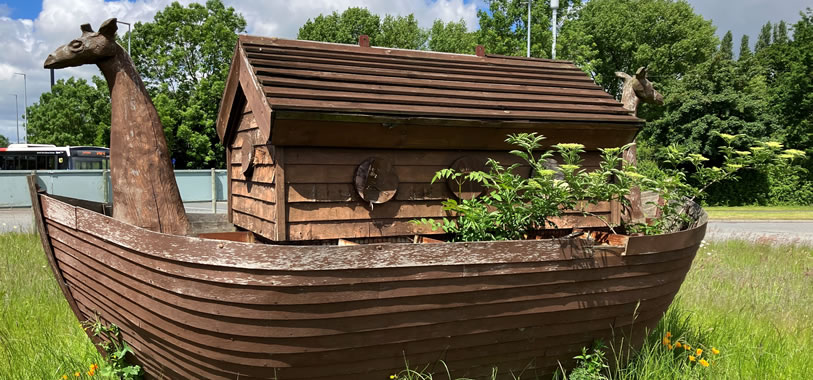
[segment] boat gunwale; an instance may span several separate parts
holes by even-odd
[[[313,246],[259,244],[216,240],[155,232],[122,222],[105,215],[60,201],[44,193],[39,193],[44,218],[72,229],[82,231],[113,244],[154,258],[195,265],[252,270],[297,272],[320,271],[345,271],[396,268],[507,264],[592,259],[597,251],[616,253],[618,247],[593,245],[585,239],[553,239],[468,242],[452,242],[437,244],[381,243],[347,246],[325,245]],[[632,255],[658,254],[662,251],[686,248],[697,244],[705,231],[706,221],[702,220],[697,226],[682,231],[652,236],[630,236],[623,254]]]

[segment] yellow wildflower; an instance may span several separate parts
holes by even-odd
[[[678,342],[675,344],[675,348],[682,348],[682,346],[680,342]]]
[[[711,350],[714,355],[716,355],[720,353],[721,352],[714,347],[713,346]]]
[[[709,366],[709,362],[704,359],[701,359],[699,362],[702,366],[707,367]]]
[[[390,375],[390,379],[395,379],[398,377],[394,374],[392,375]]]
[[[76,371],[78,372],[75,372],[74,376],[76,377],[80,377],[80,372]]]
[[[667,345],[671,343],[670,339],[666,337],[664,337],[662,341],[663,345]]]
[[[64,374],[63,374],[62,378],[63,380],[67,380],[68,378],[68,376]]]
[[[703,351],[703,350],[699,348],[697,349],[696,350],[696,356],[698,356],[702,355]]]
[[[667,331],[665,336],[668,338],[671,338],[672,336],[671,332],[669,332]]]
[[[673,348],[674,347],[670,344],[667,345],[668,350],[672,350]]]
[[[691,350],[691,346],[687,344],[684,344],[684,346],[685,350],[689,351]]]
[[[696,361],[696,357],[692,355],[691,356],[690,354],[688,358],[690,362],[694,362]]]

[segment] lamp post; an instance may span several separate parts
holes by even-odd
[[[22,75],[24,79],[24,94],[25,116],[25,120],[24,127],[25,132],[24,134],[26,143],[27,141],[27,128],[29,120],[28,116],[27,95],[27,78],[26,74],[22,73],[13,73],[16,75]],[[19,141],[19,136],[18,138],[18,143]]]
[[[10,96],[14,96],[15,98],[15,107],[16,113],[15,111],[17,137],[16,142],[20,144],[19,125],[19,118],[18,99],[18,95],[16,94],[9,94]]]
[[[532,0],[528,0],[528,7],[527,28],[527,57],[530,57],[531,39],[531,12]]]
[[[559,7],[559,0],[551,0],[552,16],[552,29],[553,35],[552,50],[551,55],[552,59],[556,59],[556,42],[558,25],[557,24],[557,11]]]
[[[123,24],[128,26],[128,45],[127,50],[129,56],[130,54],[130,50],[131,32],[131,23],[120,21],[117,20],[117,23]]]

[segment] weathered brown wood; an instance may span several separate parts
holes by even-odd
[[[271,108],[253,71],[250,63],[243,50],[239,48],[240,43],[238,41],[238,51],[233,60],[240,60],[239,71],[239,81],[245,95],[248,105],[252,111],[260,132],[261,139],[257,143],[263,143],[267,142],[271,135]]]
[[[497,102],[509,101],[522,102],[534,102],[560,106],[562,110],[570,109],[574,110],[579,109],[600,111],[604,110],[613,111],[622,107],[617,101],[611,98],[597,97],[582,97],[558,95],[540,95],[518,91],[514,92],[502,91],[503,92],[487,91],[480,89],[450,89],[417,87],[404,84],[378,84],[372,83],[338,82],[279,76],[261,76],[257,78],[266,86],[286,87],[291,88],[364,91],[370,93],[400,95],[417,95],[430,94],[436,97],[446,97],[458,99],[490,100]]]
[[[88,23],[82,26],[82,36],[55,50],[47,59],[44,66],[52,69],[92,64],[96,64],[102,72],[108,84],[112,103],[111,107],[110,158],[114,217],[140,227],[171,234],[186,234],[189,224],[177,186],[161,121],[145,87],[127,52],[116,43],[116,18],[103,21],[98,32],[93,32]]]
[[[277,170],[277,166],[267,165],[255,165],[250,178],[250,182],[256,182],[270,184],[277,183],[275,177]],[[239,165],[233,165],[229,168],[229,172],[233,179],[247,181]]]
[[[244,213],[237,210],[232,209],[232,223],[236,226],[243,228],[265,237],[270,236],[274,236],[274,232],[276,229],[276,224],[273,222],[261,219],[249,214]]]
[[[328,184],[318,183],[316,184],[289,184],[287,200],[288,204],[306,202],[306,203],[319,202],[329,203],[332,202],[351,202],[360,201],[360,198],[355,194],[355,190],[352,184],[346,183]],[[394,200],[399,201],[427,201],[429,200],[438,201],[447,199],[453,196],[444,183],[428,184],[430,183],[403,183],[398,186]]]
[[[514,77],[508,76],[491,76],[471,74],[456,74],[440,72],[436,70],[428,71],[418,70],[414,67],[404,66],[400,68],[390,68],[372,67],[368,64],[362,65],[348,65],[335,62],[326,64],[307,62],[305,60],[287,61],[260,59],[256,58],[251,60],[252,66],[257,74],[263,73],[266,68],[282,67],[286,69],[292,69],[309,70],[325,72],[352,73],[391,77],[456,81],[476,83],[512,84],[540,86],[549,87],[600,90],[600,87],[591,80],[574,80],[570,78],[560,79],[549,79],[544,75],[527,76],[523,78],[516,78],[523,75],[519,74]]]
[[[356,192],[361,199],[369,204],[371,208],[376,204],[385,203],[393,198],[399,184],[399,177],[395,169],[391,160],[379,157],[369,157],[360,163],[356,170],[353,178],[353,182]],[[289,166],[292,174],[295,170],[293,167]]]
[[[245,45],[251,44],[266,47],[275,47],[279,46],[294,49],[313,49],[349,53],[356,55],[368,54],[375,54],[385,56],[403,57],[421,59],[468,62],[492,62],[496,64],[512,65],[518,62],[509,60],[504,57],[496,57],[490,61],[472,55],[456,54],[441,54],[412,50],[381,48],[377,48],[365,51],[353,45],[322,43],[309,41],[291,40],[246,35],[240,37],[240,41]],[[529,66],[569,70],[579,70],[572,62],[559,60],[553,61],[540,59],[526,61],[524,66]]]
[[[422,202],[412,201],[407,202],[393,200],[372,207],[364,202],[340,203],[293,203],[288,205],[288,222],[298,222],[323,221],[321,222],[352,220],[387,219],[402,218],[443,217],[448,215],[443,209],[441,204],[435,201]]]
[[[227,141],[226,136],[227,126],[234,121],[231,120],[235,116],[233,113],[233,108],[242,108],[243,104],[236,104],[235,100],[242,96],[243,102],[245,98],[243,94],[237,95],[239,84],[239,74],[240,60],[233,60],[227,77],[223,95],[220,102],[216,124],[216,131],[221,141]],[[235,45],[233,56],[238,56],[240,47],[239,45]]]
[[[237,211],[257,217],[270,222],[276,222],[276,211],[277,207],[274,203],[266,202],[257,199],[236,194],[233,195],[233,209]]]
[[[563,129],[529,128],[522,126],[507,128],[439,127],[420,124],[394,124],[346,122],[290,120],[277,118],[272,143],[276,146],[366,147],[371,148],[474,150],[495,150],[506,151],[514,148],[504,141],[507,134],[518,133],[539,132],[547,137],[545,144],[572,142],[578,133],[578,141],[589,150],[624,145],[634,137],[637,129],[610,132],[597,129]],[[467,136],[467,140],[461,140],[459,136]]]
[[[250,197],[270,203],[276,203],[276,189],[274,185],[260,182],[250,182],[235,179],[232,183],[232,194],[246,197]]]
[[[483,61],[471,62],[466,62],[458,60],[427,59],[391,56],[379,54],[349,54],[315,48],[307,49],[300,49],[283,46],[275,46],[271,51],[250,43],[244,43],[243,46],[247,53],[267,56],[272,54],[278,57],[282,56],[295,57],[311,57],[337,59],[353,62],[394,63],[404,63],[423,67],[439,69],[483,69]],[[485,67],[504,67],[519,73],[529,73],[546,74],[570,77],[583,77],[583,72],[574,65],[564,69],[545,67],[536,67],[520,63],[508,65],[504,64],[489,64]]]
[[[200,238],[218,240],[234,241],[236,242],[255,243],[255,238],[253,233],[248,231],[236,231],[234,232],[222,232],[204,233],[198,234],[199,239]]]
[[[290,167],[286,163],[285,157],[286,149],[278,146],[274,151],[274,159],[276,162],[275,168],[276,184],[276,213],[277,217],[276,222],[276,228],[274,234],[274,240],[281,241],[288,240],[289,233],[288,226],[288,209],[286,204],[289,179]]]

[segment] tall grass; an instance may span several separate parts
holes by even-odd
[[[813,374],[813,322],[813,248],[798,246],[770,246],[737,241],[709,244],[701,249],[673,305],[642,348],[625,367],[615,369],[604,375],[619,380],[658,379],[804,379]],[[0,234],[0,364],[0,379],[59,379],[65,373],[72,379],[75,371],[83,372],[92,364],[102,360],[72,314],[49,269],[37,236],[28,234]],[[688,351],[670,350],[661,341],[668,331],[672,342],[682,341],[705,351],[702,356],[713,363],[707,368],[688,361]],[[446,380],[453,377],[443,365],[432,367],[439,368],[437,373],[427,373],[424,367],[407,366],[412,368],[394,376],[399,379],[422,380]],[[607,357],[623,348],[608,348]],[[710,354],[712,347],[720,350],[719,355]]]
[[[0,291],[0,379],[18,379],[22,380],[39,379],[61,379],[63,374],[72,379],[78,371],[83,377],[90,364],[99,363],[103,360],[83,331],[64,298],[47,263],[38,236],[30,234],[7,233],[0,235]]]

